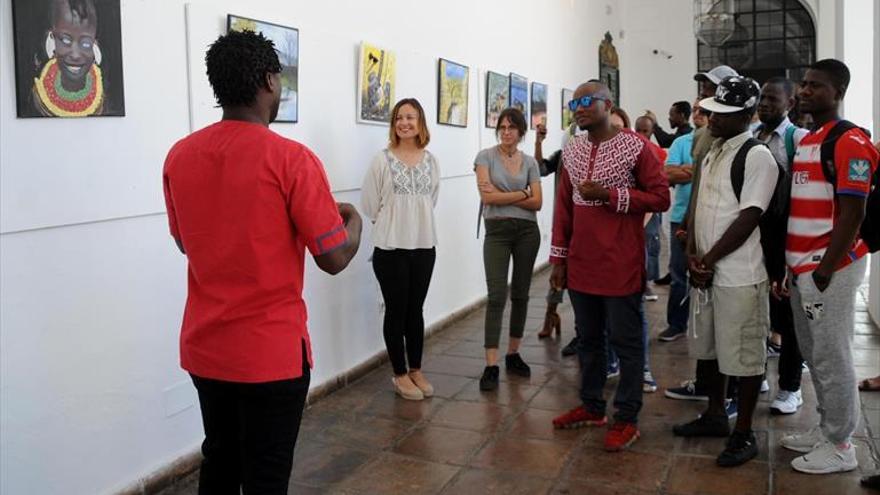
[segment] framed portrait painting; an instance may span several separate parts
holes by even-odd
[[[120,0],[12,0],[16,85],[17,117],[61,117],[72,118],[125,115],[120,16]]]
[[[437,123],[441,124],[462,127],[467,127],[468,107],[469,67],[441,58],[438,65],[438,88]]]
[[[510,94],[510,80],[509,76],[489,71],[488,70],[486,84],[486,119],[485,126],[488,128],[495,128],[501,112],[509,106]]]
[[[281,99],[278,114],[274,122],[291,123],[298,123],[298,67],[299,45],[299,33],[298,29],[230,14],[227,18],[227,31],[241,31],[248,30],[262,34],[273,42],[282,68],[281,77]]]
[[[389,124],[391,111],[395,102],[396,74],[396,57],[394,52],[363,42],[360,47],[359,60],[357,102],[357,119],[359,123],[374,124]]]
[[[512,73],[510,75],[510,102],[509,106],[520,110],[528,122],[528,79],[522,76]]]
[[[534,82],[531,85],[531,103],[530,107],[531,119],[531,128],[534,129],[540,124],[546,125],[547,113],[547,93],[548,89],[546,84]]]

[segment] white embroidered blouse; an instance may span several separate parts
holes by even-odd
[[[372,239],[374,246],[381,249],[425,249],[435,247],[437,243],[435,221],[433,210],[438,198],[440,176],[438,163],[433,154],[425,150],[422,160],[416,166],[408,166],[402,162],[389,150],[385,149],[378,153],[374,158],[363,182],[361,204],[364,214],[373,222]]]

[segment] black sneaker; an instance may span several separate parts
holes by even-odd
[[[672,399],[683,400],[708,401],[708,395],[703,391],[697,389],[695,380],[689,380],[682,383],[680,387],[676,387],[670,388],[665,391],[665,396]]]
[[[670,285],[671,283],[671,275],[672,274],[668,273],[667,274],[659,279],[654,280],[654,284],[663,286],[664,285]]]
[[[578,351],[578,339],[579,338],[575,337],[562,349],[561,353],[563,357],[568,357],[576,355]]]
[[[717,457],[716,462],[718,466],[725,467],[733,467],[741,465],[756,457],[758,453],[757,441],[754,433],[750,431],[746,433],[742,432],[734,431],[728,440],[724,451]]]
[[[683,337],[686,335],[686,330],[680,330],[669,327],[660,333],[658,336],[659,341],[664,342],[671,342]]]
[[[730,434],[730,426],[726,415],[718,416],[711,416],[703,414],[695,420],[688,423],[673,426],[673,432],[675,436],[690,437],[728,437]]]
[[[505,365],[508,372],[524,377],[530,377],[531,373],[531,369],[522,359],[519,353],[513,353],[505,355]]]
[[[486,366],[480,380],[480,384],[479,386],[481,391],[491,391],[498,388],[499,378],[499,366]]]

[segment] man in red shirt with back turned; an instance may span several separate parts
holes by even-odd
[[[613,105],[609,89],[597,80],[580,85],[569,105],[579,126],[589,132],[572,138],[563,151],[563,168],[557,195],[550,258],[553,268],[550,284],[556,289],[568,288],[575,314],[575,326],[579,341],[578,351],[582,369],[581,406],[553,420],[555,428],[606,425],[604,390],[606,379],[606,346],[610,345],[619,358],[621,374],[614,402],[616,408],[615,421],[605,436],[605,449],[609,451],[623,450],[638,438],[637,416],[642,404],[644,349],[640,310],[646,279],[644,217],[646,213],[665,211],[670,205],[669,190],[662,163],[644,138],[631,131],[612,127],[608,119]]]
[[[170,232],[188,260],[188,294],[180,338],[181,366],[190,373],[198,393],[205,432],[199,494],[286,494],[297,435],[308,390],[312,357],[302,294],[305,248],[312,254],[319,268],[333,275],[343,270],[358,250],[361,220],[353,206],[334,202],[322,164],[308,148],[272,132],[268,127],[277,115],[281,96],[281,67],[272,42],[250,31],[223,35],[210,46],[206,58],[208,76],[224,118],[176,143],[166,158],[163,177]]]

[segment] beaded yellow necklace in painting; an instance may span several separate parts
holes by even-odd
[[[52,115],[62,117],[83,117],[92,115],[103,105],[104,93],[101,71],[97,64],[93,64],[86,76],[86,80],[83,89],[76,91],[69,91],[63,88],[61,82],[60,71],[56,57],[52,58],[44,67],[39,78],[35,79],[35,88],[41,103]]]

